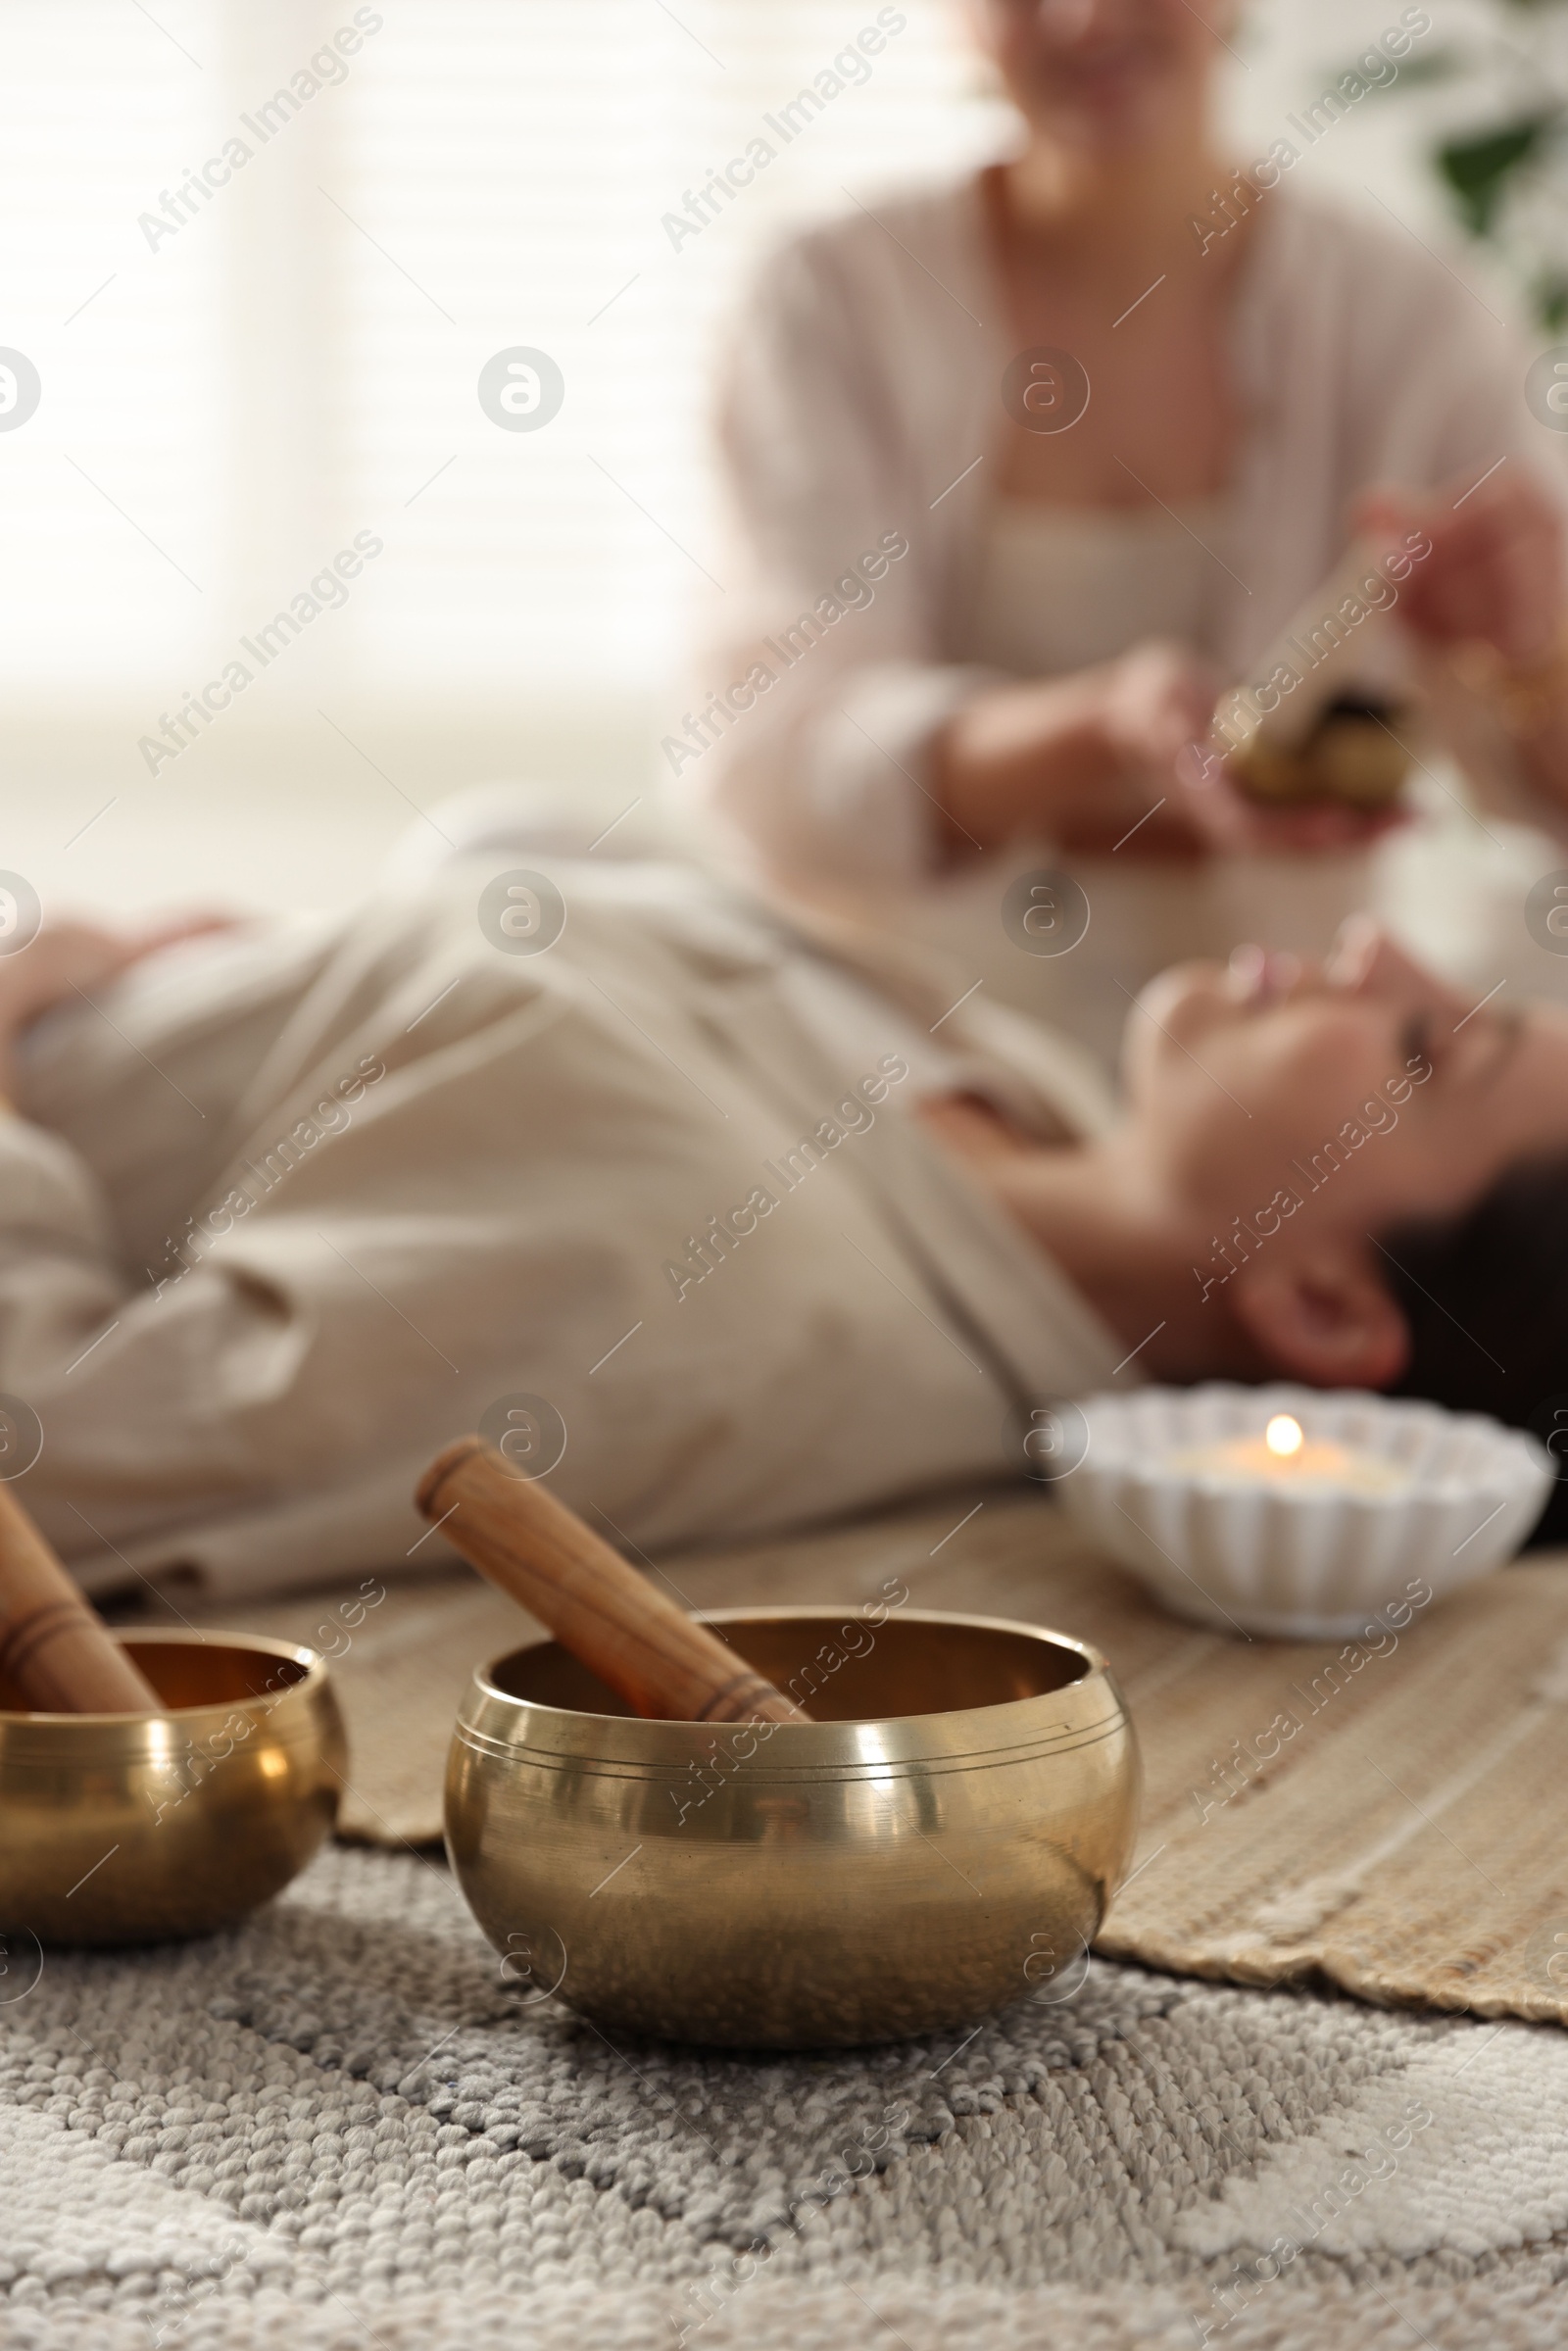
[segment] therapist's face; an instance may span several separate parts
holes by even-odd
[[[969,0],[968,12],[979,44],[995,65],[1012,101],[1036,131],[1077,146],[1116,148],[1148,140],[1181,112],[1201,109],[1219,42],[1234,23],[1234,0]]]

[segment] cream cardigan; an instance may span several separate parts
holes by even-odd
[[[701,736],[665,737],[664,764],[745,857],[785,882],[909,885],[933,866],[935,837],[924,767],[933,731],[989,674],[960,660],[1004,418],[998,384],[1011,350],[984,238],[978,181],[969,178],[858,210],[794,238],[760,269],[732,335],[719,397],[719,447],[730,520],[718,623],[702,652],[701,693],[740,687]],[[1564,440],[1533,420],[1522,396],[1528,355],[1491,294],[1482,295],[1399,223],[1305,197],[1287,181],[1264,199],[1237,285],[1233,369],[1247,420],[1233,481],[1237,582],[1223,582],[1214,651],[1240,678],[1344,553],[1347,500],[1375,481],[1423,488],[1498,465],[1528,466],[1564,496]],[[801,615],[816,615],[815,641],[802,652]],[[777,680],[759,691],[759,662]]]

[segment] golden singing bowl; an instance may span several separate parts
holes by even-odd
[[[127,1944],[197,1935],[231,1924],[281,1889],[316,1852],[333,1826],[346,1757],[343,1729],[324,1662],[312,1649],[250,1635],[162,1630],[120,1637],[170,1710],[166,1715],[72,1715],[19,1712],[17,1694],[0,1683],[0,1929],[19,1964],[28,1943]]]
[[[851,2044],[966,2026],[1016,2001],[1069,1997],[1135,1842],[1140,1777],[1135,1738],[1109,1668],[1093,1647],[1027,1624],[905,1608],[877,1623],[850,1608],[720,1610],[704,1621],[816,1718],[808,1724],[720,1726],[638,1719],[554,1641],[524,1647],[476,1672],[450,1748],[446,1802],[448,1851],[465,1894],[511,1981],[540,1997],[554,1993],[608,2032],[763,2049]]]
[[[1243,792],[1253,801],[1280,806],[1336,804],[1366,812],[1382,812],[1398,801],[1412,760],[1402,742],[1372,707],[1331,706],[1304,740],[1291,748],[1266,738],[1256,727],[1231,749],[1230,768]],[[1389,717],[1397,725],[1409,726],[1410,713],[1389,705]]]

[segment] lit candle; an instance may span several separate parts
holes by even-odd
[[[1411,1471],[1404,1465],[1324,1439],[1307,1439],[1298,1419],[1283,1412],[1270,1418],[1262,1437],[1237,1437],[1167,1454],[1164,1466],[1183,1474],[1210,1479],[1229,1485],[1264,1484],[1270,1487],[1315,1491],[1332,1488],[1369,1495],[1404,1492],[1412,1482]]]

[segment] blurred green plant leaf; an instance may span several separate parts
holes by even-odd
[[[1532,288],[1533,307],[1538,322],[1549,334],[1558,334],[1568,322],[1568,273],[1558,268],[1541,271]]]
[[[1447,47],[1399,61],[1397,77],[1369,85],[1368,96],[1387,96],[1408,88],[1450,80],[1473,69],[1473,63],[1459,48]],[[1359,64],[1352,60],[1328,76],[1327,86],[1333,87],[1346,73],[1359,73]],[[1548,5],[1568,6],[1568,0],[1545,0]],[[1524,4],[1535,5],[1537,0],[1524,0]]]
[[[1515,173],[1538,157],[1560,120],[1560,109],[1552,108],[1481,132],[1443,142],[1434,151],[1438,171],[1456,201],[1464,224],[1477,238],[1489,236]],[[1538,0],[1511,0],[1512,5],[1536,5]]]
[[[1460,50],[1451,47],[1410,57],[1400,62],[1398,79],[1385,86],[1392,90],[1433,84],[1455,78],[1470,69],[1469,62]],[[1568,5],[1568,0],[1549,0],[1550,5]]]

